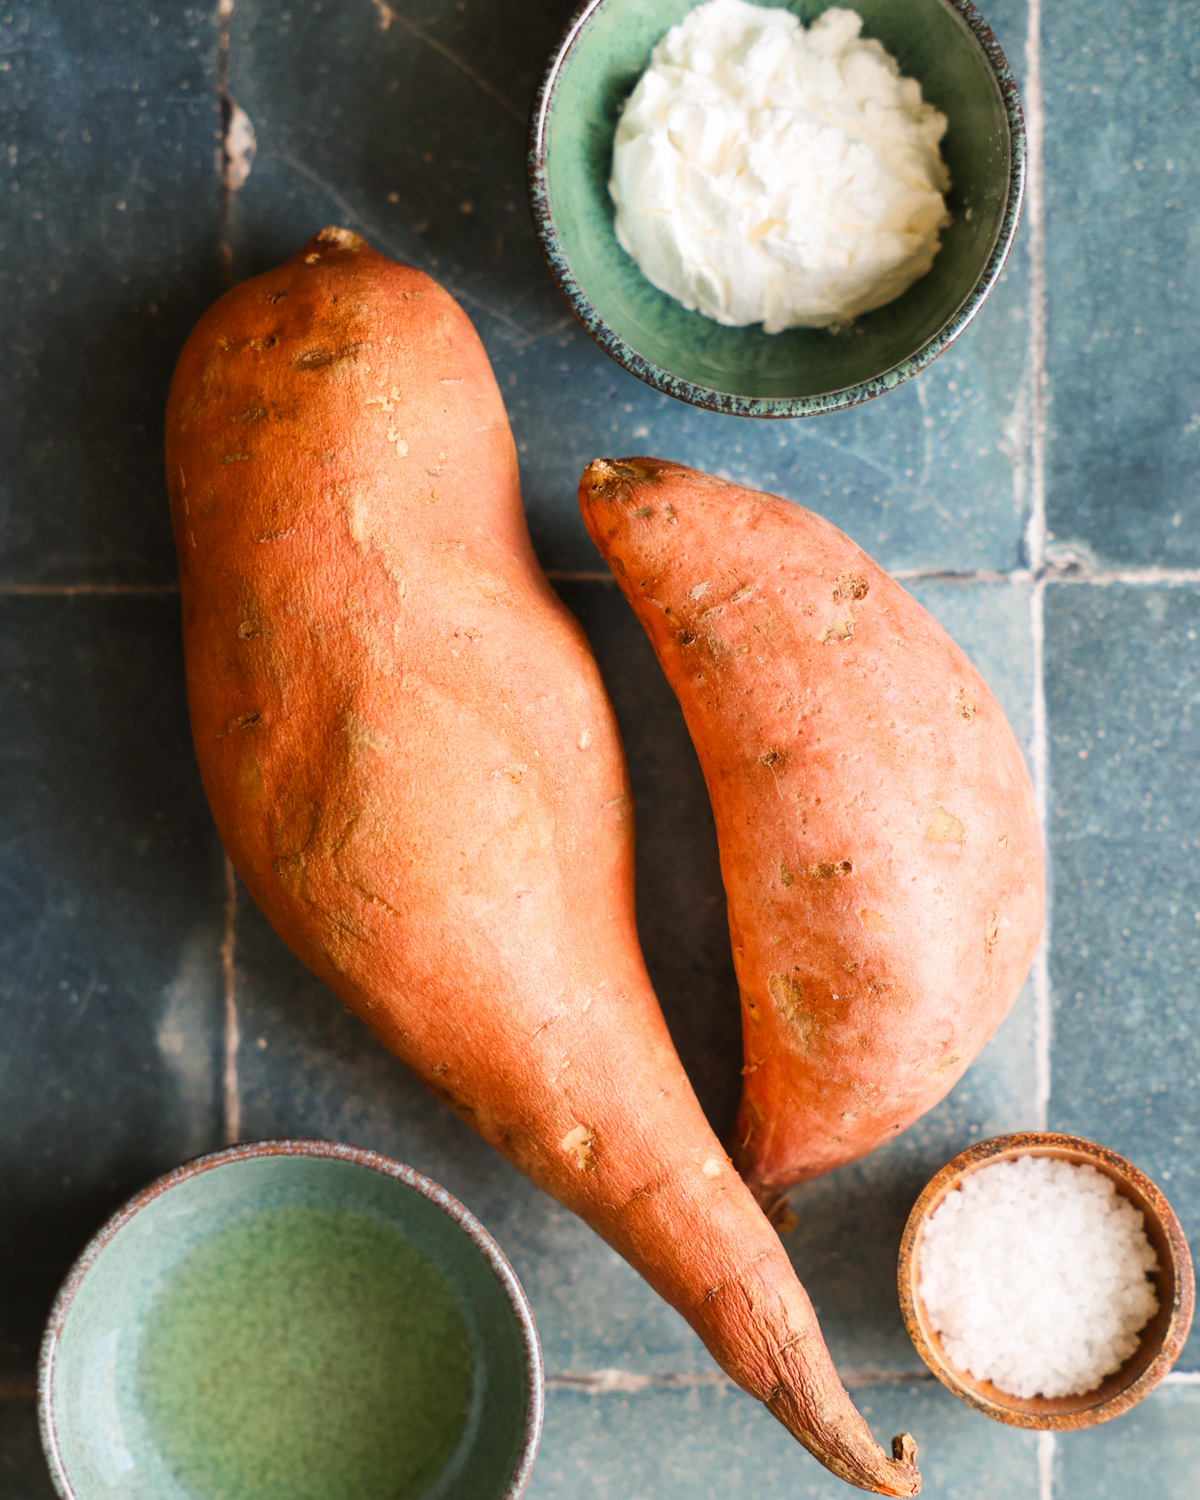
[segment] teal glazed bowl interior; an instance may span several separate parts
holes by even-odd
[[[698,0],[589,0],[572,20],[543,80],[531,123],[529,186],[535,227],[549,267],[576,314],[607,354],[655,388],[697,405],[745,416],[795,417],[844,408],[883,393],[921,370],[949,345],[976,313],[1000,272],[1016,231],[1025,181],[1025,135],[1017,87],[999,45],[970,0],[837,0],[863,17],[863,36],[877,39],[949,121],[941,149],[953,183],[946,202],[952,216],[931,271],[894,302],[859,318],[841,331],[797,329],[767,336],[760,325],[728,329],[655,289],[617,242],[608,183],[614,134],[620,111],[662,36],[694,7]],[[829,0],[765,0],[794,11],[806,25],[829,6]]]
[[[81,1255],[59,1294],[43,1342],[38,1382],[42,1438],[56,1487],[65,1500],[439,1500],[516,1500],[526,1486],[540,1434],[544,1400],[541,1355],[529,1303],[500,1249],[469,1212],[430,1180],[374,1152],[325,1142],[277,1141],[232,1147],[188,1163],[146,1189],[109,1221]]]

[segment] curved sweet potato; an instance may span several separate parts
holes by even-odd
[[[843,533],[800,506],[655,459],[593,462],[580,483],[580,503],[586,525],[647,633],[681,705],[707,781],[715,815],[743,1015],[745,1078],[734,1154],[740,1168],[768,1208],[786,1186],[860,1157],[908,1125],[945,1096],[1015,1001],[1037,944],[1045,911],[1042,849],[1028,775],[1010,727],[981,677],[938,624]]]
[[[897,1496],[918,1490],[910,1439],[892,1461],[877,1447],[834,1373],[808,1301],[776,1236],[709,1129],[674,1051],[644,966],[633,921],[633,821],[617,725],[583,634],[538,570],[525,529],[513,441],[486,355],[462,309],[427,276],[389,262],[346,231],[326,230],[282,267],[232,289],[201,321],[179,359],[167,413],[167,467],[181,572],[188,693],[198,759],[219,832],[244,882],[284,939],[445,1102],[540,1185],[587,1220],[690,1320],[731,1377],[762,1400],[820,1460],[852,1483]]]

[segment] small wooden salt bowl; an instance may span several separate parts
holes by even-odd
[[[912,1209],[902,1238],[898,1264],[899,1299],[906,1327],[919,1354],[935,1376],[958,1397],[987,1416],[1010,1425],[1043,1430],[1070,1430],[1098,1424],[1125,1412],[1153,1390],[1173,1366],[1189,1333],[1194,1305],[1194,1273],[1188,1247],[1178,1219],[1157,1187],[1129,1162],[1096,1144],[1070,1135],[1027,1133],[998,1137],[976,1144],[953,1159],[930,1181]],[[1160,1309],[1143,1330],[1137,1351],[1095,1389],[1082,1395],[1027,1399],[1013,1396],[951,1364],[918,1296],[921,1240],[926,1222],[948,1193],[959,1187],[965,1177],[985,1166],[1027,1155],[1048,1156],[1096,1168],[1144,1215],[1146,1235],[1157,1256],[1158,1269],[1154,1276]]]

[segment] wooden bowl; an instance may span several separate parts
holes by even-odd
[[[1098,1424],[1121,1414],[1148,1395],[1171,1369],[1188,1335],[1194,1307],[1194,1274],[1187,1243],[1177,1218],[1159,1189],[1128,1161],[1096,1144],[1070,1135],[1027,1133],[998,1137],[977,1144],[954,1158],[929,1182],[912,1209],[903,1234],[898,1263],[899,1298],[906,1328],[925,1364],[948,1389],[978,1411],[1007,1424],[1041,1430],[1070,1430]],[[925,1223],[945,1198],[968,1175],[992,1163],[1027,1156],[1047,1156],[1098,1169],[1144,1215],[1146,1236],[1157,1254],[1158,1269],[1154,1277],[1160,1308],[1141,1333],[1138,1350],[1096,1388],[1082,1395],[1023,1398],[1011,1395],[951,1364],[927,1316],[919,1295],[921,1241]]]

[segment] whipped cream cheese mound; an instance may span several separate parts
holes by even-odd
[[[651,282],[686,306],[731,327],[762,322],[767,333],[841,323],[891,301],[929,270],[939,247],[939,232],[951,221],[942,196],[950,180],[938,147],[948,123],[877,41],[861,39],[861,17],[843,8],[828,9],[806,30],[791,12],[733,0],[707,0],[665,35],[625,106],[616,131],[611,182],[618,240]]]

